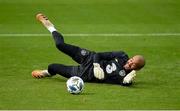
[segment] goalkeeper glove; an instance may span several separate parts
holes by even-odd
[[[134,79],[136,75],[136,71],[134,70],[132,71],[128,74],[127,74],[123,80],[123,83],[126,84],[132,83],[132,82]]]
[[[104,79],[104,72],[102,68],[101,68],[99,63],[93,63],[94,69],[93,68],[94,74],[94,75],[96,78],[101,80]]]

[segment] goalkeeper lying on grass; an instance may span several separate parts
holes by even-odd
[[[57,31],[54,26],[48,19],[45,15],[41,14],[37,14],[36,18],[39,21],[51,32],[57,48],[64,53],[68,55],[80,65],[76,66],[66,66],[62,64],[51,64],[49,65],[47,70],[36,70],[32,72],[32,76],[36,78],[40,78],[52,76],[59,74],[64,77],[69,78],[73,76],[77,76],[81,77],[84,81],[91,82],[100,82],[116,84],[125,85],[130,85],[136,75],[136,71],[139,70],[144,67],[145,63],[143,56],[139,55],[137,55],[129,59],[127,54],[126,53],[122,51],[114,52],[109,52],[99,53],[91,51],[75,46],[65,43],[64,40],[63,36],[58,32]]]

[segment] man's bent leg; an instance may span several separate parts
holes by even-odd
[[[84,62],[85,59],[90,52],[91,51],[89,51],[85,49],[83,49],[79,47],[73,45],[67,44],[64,42],[64,39],[62,35],[56,31],[52,32],[52,33],[56,46],[58,49],[71,57],[72,57],[72,59],[76,61],[76,62],[80,64]]]
[[[36,16],[37,20],[41,22],[44,26],[45,27],[51,32],[55,41],[56,45],[57,48],[61,51],[68,55],[78,63],[80,64],[84,62],[85,59],[89,53],[89,51],[88,50],[79,48],[79,47],[64,43],[64,40],[62,35],[56,31],[55,27],[54,26],[47,17],[43,14],[37,14]]]
[[[78,66],[67,66],[60,64],[50,64],[48,67],[48,71],[52,76],[58,74],[59,74],[64,77],[69,78],[73,76],[78,76]]]

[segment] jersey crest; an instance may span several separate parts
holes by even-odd
[[[123,70],[120,70],[119,73],[120,76],[125,76],[126,74],[127,73]]]

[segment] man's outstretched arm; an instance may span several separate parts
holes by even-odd
[[[96,53],[93,58],[93,62],[94,70],[93,68],[94,74],[94,75],[97,79],[102,80],[105,78],[105,75],[103,70],[100,65],[100,60],[110,60],[114,57],[111,56],[113,56],[111,52],[106,52],[102,53]]]
[[[128,61],[128,57],[127,54],[122,51],[118,51],[120,52],[105,52],[97,53],[95,54],[93,60],[94,58],[94,63],[99,63],[100,60],[111,60],[116,58],[123,59],[127,59]]]

